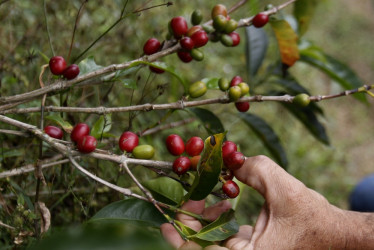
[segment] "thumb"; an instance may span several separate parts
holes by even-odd
[[[242,167],[234,172],[235,177],[240,181],[252,187],[260,193],[264,197],[268,204],[274,203],[276,201],[280,202],[282,201],[286,202],[288,197],[295,195],[300,190],[305,189],[305,185],[289,174],[282,168],[269,158],[265,156],[261,156],[247,157]]]

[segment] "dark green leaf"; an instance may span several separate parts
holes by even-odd
[[[192,112],[201,122],[209,134],[214,134],[221,133],[225,131],[222,123],[218,117],[212,112],[206,109],[198,108],[189,108],[188,110]]]
[[[346,90],[351,89],[357,88],[363,86],[364,84],[351,68],[341,62],[330,56],[325,54],[321,49],[314,46],[310,46],[300,51],[301,55],[300,60],[318,68],[324,72],[328,75],[338,83]],[[363,102],[367,102],[365,95],[361,93],[353,95],[355,98]]]
[[[291,66],[299,59],[298,38],[296,34],[288,22],[284,20],[273,20],[269,22],[275,34],[278,44],[279,50],[281,55],[281,59],[282,63]]]
[[[307,30],[310,22],[312,18],[316,7],[317,7],[318,1],[316,0],[299,0],[294,3],[294,15],[296,18],[298,23],[298,27],[299,35],[302,36]]]
[[[201,229],[194,237],[204,240],[213,241],[221,241],[226,239],[239,231],[239,226],[235,219],[235,214],[234,210],[230,209],[230,210],[222,214],[218,219],[206,226]]]
[[[195,200],[201,200],[208,196],[218,182],[222,167],[223,163],[222,158],[222,145],[226,132],[217,134],[210,136],[205,140],[204,149],[201,158],[197,167],[197,173],[191,188],[184,198],[184,202],[190,199]]]
[[[266,147],[274,157],[279,164],[284,168],[286,168],[288,164],[287,156],[282,146],[278,137],[271,127],[261,118],[252,114],[246,113],[240,113],[239,115],[244,122],[249,126],[262,141]]]
[[[97,139],[100,139],[103,134],[107,132],[111,129],[111,114],[107,114],[109,115],[100,116],[100,117],[95,123],[93,127],[92,126],[91,135],[93,136]]]
[[[144,187],[145,187],[149,190],[150,190],[155,199],[164,203],[175,205],[180,203],[181,202],[183,198],[184,192],[183,186],[178,182],[170,178],[166,177],[162,177],[150,180],[149,180],[143,183]]]
[[[250,27],[246,27],[246,60],[247,70],[249,74],[250,78],[253,78],[256,74],[262,63],[265,57],[268,46],[268,37],[264,29],[259,29],[252,26],[248,26]]]
[[[159,227],[163,223],[167,222],[163,216],[153,205],[153,204],[142,200],[134,199],[127,199],[112,203],[108,205],[103,208],[91,218],[90,222],[95,222],[104,220],[108,220],[125,221],[138,223],[142,225]]]
[[[83,60],[78,64],[80,71],[80,75],[83,75],[88,73],[99,69],[103,67],[101,66],[96,64],[96,63],[93,56],[91,56]]]
[[[303,107],[297,107],[296,105],[287,103],[282,103],[294,116],[298,118],[313,135],[314,137],[323,143],[327,145],[329,145],[329,139],[327,135],[326,131],[323,125],[320,123],[311,106]]]
[[[72,131],[73,127],[70,123],[64,120],[61,116],[56,114],[51,114],[53,115],[46,116],[45,119],[50,120],[54,122],[63,128],[63,130],[69,133]]]
[[[197,234],[198,233],[189,227],[185,225],[181,222],[177,220],[175,220],[175,222],[179,227],[184,234],[191,240],[195,242],[201,246],[204,247],[208,246],[213,244],[213,242],[208,240],[209,241],[202,240],[193,236]],[[188,237],[191,236],[193,237]]]

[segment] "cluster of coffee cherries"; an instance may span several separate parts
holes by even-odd
[[[224,92],[228,91],[228,95],[230,100],[234,102],[235,102],[235,106],[239,112],[244,112],[248,111],[250,107],[250,103],[248,102],[244,102],[238,101],[240,98],[248,94],[250,89],[248,84],[242,81],[244,80],[239,76],[234,76],[230,81],[226,78],[220,78],[218,83],[220,90],[224,91]]]
[[[134,133],[130,131],[126,131],[121,134],[118,144],[119,142],[119,147],[123,152],[132,153],[133,156],[138,159],[151,159],[154,155],[155,152],[153,146],[145,144],[143,145],[139,145],[139,137]]]
[[[95,150],[97,145],[97,141],[95,137],[90,135],[90,127],[85,123],[77,123],[79,124],[75,125],[70,135],[71,141],[75,143],[77,148],[79,152],[84,153],[90,153],[94,151]]]
[[[74,64],[67,66],[65,59],[61,56],[55,56],[50,59],[49,63],[49,67],[52,74],[60,76],[61,74],[65,79],[70,80],[75,78],[79,75],[80,71],[78,65]]]

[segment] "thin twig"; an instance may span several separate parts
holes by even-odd
[[[55,56],[55,53],[51,39],[49,28],[47,16],[46,5],[46,0],[43,0],[43,10],[45,21],[47,33],[48,40],[52,55]]]
[[[0,226],[4,227],[11,230],[16,230],[16,228],[12,226],[6,224],[1,221],[0,222]]]
[[[162,125],[148,129],[145,130],[139,133],[139,136],[144,136],[157,133],[158,132],[164,130],[181,126],[191,123],[197,119],[195,118],[191,118],[180,121],[174,122],[167,124]]]
[[[25,132],[18,131],[12,130],[0,129],[0,133],[13,135],[25,137],[30,137],[30,134],[29,134]]]

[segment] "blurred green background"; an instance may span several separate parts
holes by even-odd
[[[252,103],[249,112],[259,115],[271,125],[280,138],[289,160],[288,171],[307,185],[325,196],[331,203],[343,208],[348,208],[347,199],[352,188],[359,179],[374,171],[372,160],[374,114],[372,98],[368,98],[369,104],[363,104],[350,96],[321,102],[325,115],[321,118],[329,136],[331,145],[327,146],[320,143],[290,114],[280,105],[274,102]],[[9,1],[0,5],[0,65],[1,97],[25,92],[38,88],[38,78],[41,65],[47,63],[52,54],[48,41],[43,11],[43,1]],[[372,17],[374,13],[373,1],[326,0],[319,1],[308,31],[303,37],[323,49],[328,54],[350,66],[366,84],[374,84],[374,22]],[[168,20],[177,15],[188,17],[196,7],[204,12],[204,20],[208,20],[213,3],[206,1],[184,1],[174,1],[172,6],[155,8],[136,14],[132,14],[113,29],[82,58],[93,56],[97,64],[105,66],[138,58],[142,53],[143,44],[149,37],[166,38]],[[121,196],[96,184],[70,169],[55,169],[45,171],[48,186],[44,191],[69,190],[68,194],[62,197],[49,195],[41,197],[52,211],[52,227],[59,227],[83,222],[108,203],[118,200]],[[244,30],[239,29],[243,42],[236,48],[227,48],[215,42],[204,47],[205,61],[186,64],[181,63],[175,54],[161,60],[170,65],[175,65],[176,69],[187,81],[192,82],[208,77],[216,77],[240,75],[250,83],[246,70]],[[115,0],[90,1],[86,4],[77,29],[71,58],[75,57],[112,24],[118,17],[125,1]],[[67,57],[75,20],[81,1],[46,1],[46,10],[52,43],[56,54]],[[137,76],[138,89],[134,93],[134,102],[145,102],[164,103],[178,100],[183,93],[183,89],[171,75],[150,75],[147,69],[142,69]],[[107,84],[100,87],[78,89],[69,92],[69,106],[127,106],[133,90],[124,88],[121,84]],[[233,105],[213,105],[207,107],[218,115],[228,131],[228,139],[237,142],[245,155],[270,154],[251,130],[240,122]],[[34,161],[39,143],[27,139],[1,135],[2,160],[0,170],[5,171]],[[314,95],[326,95],[341,92],[340,86],[320,71],[298,61],[290,70],[293,76]],[[135,131],[140,131],[159,120],[166,111],[132,113],[135,117],[130,124],[129,114],[113,114],[111,134],[118,136],[129,126]],[[209,134],[196,122],[191,125],[165,131],[141,139],[141,143],[150,143],[158,149],[155,159],[172,161],[173,157],[167,154],[162,141],[170,133],[183,134],[185,140],[194,135],[205,137]],[[254,191],[247,188],[242,195],[242,199],[238,206],[238,216],[243,223],[253,223],[263,201]],[[31,173],[1,181],[2,194],[9,197],[9,205],[15,207],[17,203],[17,192],[8,187],[15,183],[28,194],[34,191],[35,179]],[[116,166],[109,163],[92,161],[85,164],[102,177],[123,186],[132,187],[130,180],[118,171]],[[236,19],[253,15],[269,3],[276,5],[285,1],[251,1],[230,16]],[[278,53],[271,29],[267,25],[265,29],[271,40],[265,62],[265,66],[278,59]],[[128,1],[126,12],[168,2],[167,1]],[[96,115],[64,115],[72,123],[85,120],[91,125],[100,117]],[[27,115],[11,115],[16,119],[38,125],[39,113]],[[134,171],[144,179],[154,177],[154,173],[137,166]],[[167,122],[177,121],[188,116],[185,111],[177,111]],[[118,152],[115,140],[101,147]],[[220,91],[210,90],[206,97],[214,97],[222,95]],[[47,99],[47,105],[58,104],[58,96]],[[284,10],[283,16],[293,12],[291,5]],[[236,1],[221,1],[225,5],[230,6]],[[163,91],[161,96],[154,95],[161,86]],[[0,231],[5,237],[9,237],[4,228]],[[259,74],[264,73],[266,67],[261,67]],[[45,155],[52,153],[45,146]],[[31,106],[39,105],[39,101],[34,101]],[[2,209],[0,216],[7,216]],[[12,128],[2,124],[1,128]],[[76,191],[83,187],[85,192]],[[144,86],[148,91],[142,93]]]

